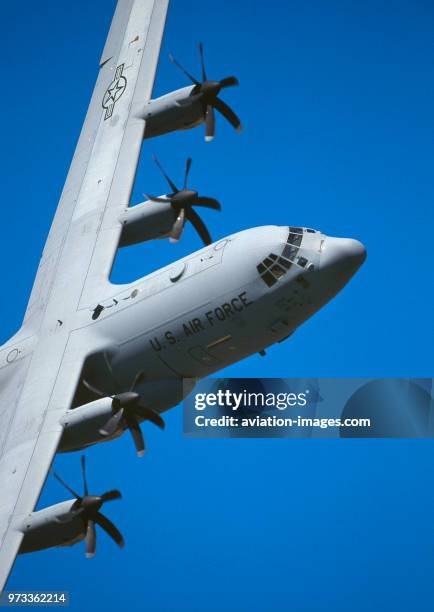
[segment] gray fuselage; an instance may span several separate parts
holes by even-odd
[[[202,378],[288,337],[307,319],[332,298],[348,281],[365,259],[364,247],[355,240],[330,238],[317,231],[295,228],[296,234],[287,227],[266,226],[240,232],[217,242],[179,261],[116,291],[101,304],[103,308],[95,324],[99,335],[105,338],[107,359],[118,389],[127,389],[135,372],[144,371],[145,379],[139,390],[145,401],[162,412],[178,403],[185,392],[182,388],[182,380]],[[106,368],[95,368],[92,383],[108,392]],[[258,266],[268,267],[272,268],[260,274]],[[292,263],[283,265],[286,254]]]

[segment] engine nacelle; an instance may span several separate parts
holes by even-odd
[[[116,434],[109,437],[100,435],[99,431],[112,415],[112,398],[106,397],[89,403],[74,409],[68,411],[61,420],[64,430],[58,450],[58,452],[66,452],[78,450],[99,442],[110,440],[122,434],[122,431],[116,432]]]
[[[144,242],[149,240],[165,238],[169,235],[177,216],[175,211],[169,202],[165,203],[151,201],[147,201],[143,203],[130,208],[121,216],[120,221],[123,226],[119,247],[123,247]]]
[[[165,424],[159,413],[179,403],[194,387],[196,383],[195,379],[170,379],[168,380],[150,380],[140,384],[137,392],[129,391],[117,394],[112,397],[104,397],[67,411],[60,421],[64,429],[60,443],[58,447],[58,452],[70,452],[82,449],[95,444],[112,440],[122,435],[125,431],[138,428],[139,424],[145,421],[151,422],[163,429]],[[145,449],[144,441],[142,436],[139,446],[137,434],[133,436],[140,457]],[[117,365],[119,374],[125,366],[128,372],[134,371],[135,367],[125,363]],[[125,412],[124,416],[120,414],[120,418],[114,421],[114,427],[110,427],[109,422],[113,423],[112,417],[116,416],[121,406]],[[126,380],[131,377],[127,373]]]
[[[192,101],[190,97],[195,86],[188,86],[164,95],[156,99],[149,100],[144,107],[139,110],[138,114],[146,121],[144,139],[166,134],[173,131],[190,129],[199,125],[204,119],[204,109],[200,100]]]
[[[31,552],[57,546],[70,546],[82,540],[85,536],[85,523],[79,513],[75,514],[73,506],[77,503],[76,500],[68,500],[32,513],[27,516],[23,522],[20,530],[25,534],[18,553],[24,553]]]

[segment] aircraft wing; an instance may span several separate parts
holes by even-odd
[[[41,260],[22,328],[0,351],[0,591],[3,589],[23,537],[22,528],[26,517],[35,507],[62,434],[60,419],[71,406],[84,362],[90,351],[85,330],[92,324],[91,312],[108,286],[108,279],[121,232],[120,215],[129,204],[146,123],[140,113],[151,96],[169,0],[119,0],[101,59],[97,81],[81,134]]]

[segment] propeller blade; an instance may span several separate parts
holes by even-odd
[[[231,124],[236,130],[240,132],[242,128],[241,127],[241,121],[228,105],[219,98],[215,98],[213,101],[213,105],[215,109],[221,113]]]
[[[127,420],[127,424],[130,431],[137,451],[137,455],[140,457],[144,455],[145,449],[145,444],[142,432],[138,423],[135,418],[130,418]]]
[[[165,429],[165,423],[163,419],[158,412],[142,404],[140,406],[140,411],[145,420],[149,420],[161,429]]]
[[[187,185],[188,175],[190,171],[192,160],[193,159],[189,158],[186,161],[185,171],[184,178],[184,191],[187,187]]]
[[[81,465],[83,482],[84,490],[84,496],[88,496],[88,487],[86,475],[86,462],[85,455],[81,455]]]
[[[89,519],[87,523],[86,538],[86,558],[91,558],[95,555],[96,549],[96,535],[95,524],[93,520]]]
[[[52,471],[53,475],[63,487],[71,493],[77,500],[81,500],[83,496],[78,495],[70,486],[66,484],[58,474],[53,470]]]
[[[105,397],[108,395],[87,381],[83,379],[82,382],[85,387],[94,394],[100,397]]]
[[[203,241],[205,245],[211,244],[212,240],[210,235],[204,223],[197,213],[191,207],[187,213],[187,217],[194,227]]]
[[[132,384],[130,388],[130,391],[134,391],[134,390],[138,384],[144,380],[145,376],[145,375],[144,371],[139,371],[135,376],[133,380]]]
[[[99,431],[100,434],[104,436],[109,436],[113,434],[118,428],[120,422],[124,414],[124,408],[121,407],[111,416],[107,422]]]
[[[203,45],[201,41],[199,44],[200,59],[201,65],[202,79],[203,81],[207,81],[208,80],[207,78],[204,60],[204,58]]]
[[[170,236],[170,242],[178,242],[180,239],[184,228],[185,220],[185,210],[181,209],[177,218],[173,226]]]
[[[119,490],[110,490],[102,495],[101,498],[103,502],[117,500],[115,499],[120,499],[122,496]]]
[[[215,210],[221,210],[221,206],[219,202],[213,198],[203,197],[197,197],[193,204],[195,206],[199,206],[209,208]]]
[[[162,198],[157,196],[153,196],[148,194],[144,194],[142,195],[148,199],[148,200],[161,203],[170,203],[171,201],[171,199],[167,198]]]
[[[206,108],[205,121],[205,140],[208,142],[214,139],[215,133],[215,114],[212,106],[208,104]]]
[[[169,54],[169,58],[171,62],[175,64],[181,72],[183,72],[192,83],[196,85],[200,85],[200,83],[180,64],[177,61],[172,54]]]
[[[222,88],[234,86],[238,86],[239,84],[239,82],[237,78],[233,76],[232,76],[224,78],[220,81],[220,85]]]
[[[173,192],[177,192],[179,191],[176,186],[173,182],[169,177],[162,166],[157,157],[154,153],[152,157],[152,158],[163,175],[167,181]]]
[[[93,516],[95,521],[115,542],[120,548],[124,547],[124,539],[122,535],[115,525],[105,516],[101,512],[96,512]]]

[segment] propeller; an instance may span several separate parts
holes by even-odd
[[[201,68],[201,81],[199,81],[193,76],[171,55],[168,55],[170,59],[195,86],[185,104],[190,104],[196,101],[200,101],[203,109],[205,124],[205,141],[211,141],[215,135],[215,116],[214,109],[218,111],[237,131],[241,131],[241,121],[230,107],[218,97],[222,89],[229,87],[239,85],[238,81],[234,76],[230,76],[218,81],[208,79],[205,66],[204,57],[203,44],[199,42],[199,48]]]
[[[114,524],[104,515],[99,511],[104,503],[122,498],[119,490],[114,489],[100,495],[89,495],[86,473],[86,465],[84,454],[81,458],[81,463],[83,483],[83,495],[79,495],[67,484],[62,479],[54,470],[52,472],[54,476],[76,499],[72,507],[71,516],[74,517],[79,513],[84,522],[85,526],[86,557],[90,558],[94,556],[96,551],[96,525],[98,525],[110,536],[119,547],[124,547],[124,540],[122,535]]]
[[[143,456],[145,451],[145,443],[139,422],[140,418],[151,422],[164,430],[165,424],[159,413],[145,405],[141,400],[140,396],[135,390],[136,386],[144,379],[144,372],[139,372],[135,377],[129,390],[111,395],[112,401],[112,415],[105,424],[98,432],[103,436],[111,436],[120,428],[129,429],[139,457]],[[100,397],[107,397],[107,394],[89,383],[89,382],[83,379],[83,383],[91,392]]]
[[[168,183],[173,193],[169,194],[166,198],[161,198],[150,195],[145,195],[151,200],[157,202],[170,202],[177,216],[174,224],[170,233],[170,242],[178,242],[182,235],[185,225],[186,220],[190,221],[203,241],[205,245],[209,245],[212,241],[211,237],[203,221],[193,208],[195,206],[203,207],[220,211],[221,207],[220,203],[213,198],[199,196],[197,191],[194,191],[187,188],[188,177],[192,162],[191,158],[187,158],[185,167],[183,188],[179,190],[167,174],[154,153],[153,159]]]

